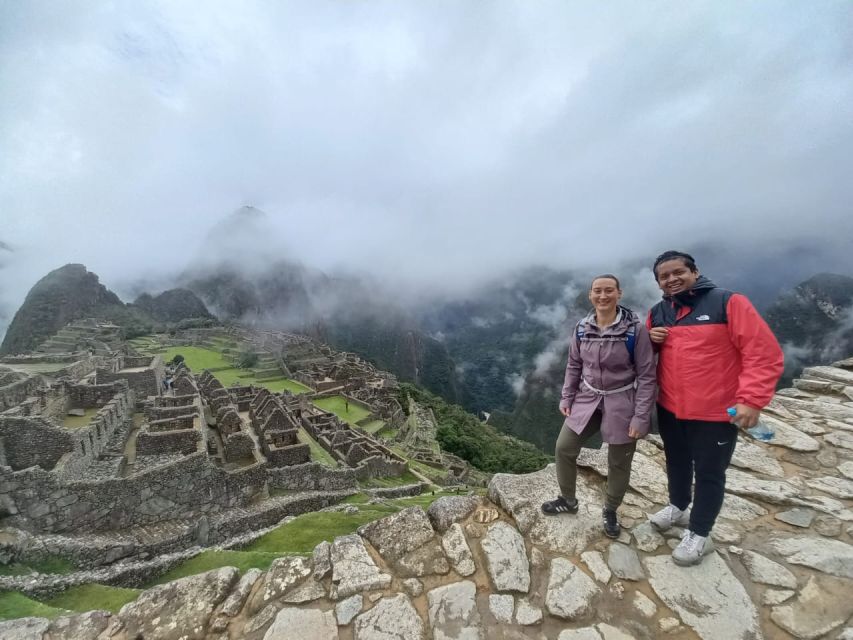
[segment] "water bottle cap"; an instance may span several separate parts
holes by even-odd
[[[728,415],[734,417],[737,413],[737,411],[735,407],[728,407],[726,411]]]

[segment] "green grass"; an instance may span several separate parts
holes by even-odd
[[[421,483],[421,479],[416,476],[409,471],[407,471],[399,477],[373,478],[360,482],[360,486],[367,488],[393,487]]]
[[[361,526],[411,506],[420,506],[426,509],[437,498],[448,495],[459,495],[454,492],[437,490],[420,496],[391,500],[378,504],[365,504],[372,498],[364,493],[351,496],[342,502],[357,505],[360,509],[354,514],[339,512],[313,512],[304,514],[262,536],[240,551],[206,551],[167,572],[148,585],[148,587],[225,566],[234,566],[244,571],[252,567],[266,570],[275,558],[286,555],[307,554],[322,541],[331,541],[336,537],[353,533]]]
[[[66,609],[79,612],[84,612],[96,609],[105,610],[115,613],[124,605],[136,599],[142,590],[115,587],[96,584],[87,584],[72,587],[45,601],[48,606],[60,609]]]
[[[316,545],[325,540],[330,541],[339,536],[355,532],[358,527],[396,511],[396,508],[379,505],[369,505],[361,508],[355,514],[346,514],[342,512],[315,512],[304,514],[266,534],[249,545],[246,550],[281,554],[310,553]]]
[[[0,620],[7,620],[24,617],[35,617],[54,618],[67,613],[66,611],[49,606],[37,601],[17,592],[0,592]]]
[[[284,390],[288,390],[295,394],[300,394],[313,391],[310,388],[294,380],[286,379],[272,381],[259,383],[260,386],[264,386],[273,392],[280,392]]]
[[[300,443],[308,444],[309,446],[311,459],[328,467],[337,468],[339,465],[329,453],[319,445],[303,427],[299,427],[297,437]]]
[[[363,424],[357,426],[362,429],[368,433],[374,434],[380,431],[385,428],[386,424],[383,420],[373,420]]]
[[[221,382],[223,386],[228,387],[233,386],[235,383],[239,385],[248,385],[253,378],[251,371],[237,368],[230,368],[224,370],[213,372],[213,375]]]
[[[20,575],[24,575],[35,572],[49,574],[65,575],[74,571],[76,567],[71,561],[60,557],[51,557],[35,562],[31,562],[26,564],[12,563],[8,565],[0,565],[0,575],[11,576]]]
[[[232,566],[237,568],[242,572],[252,568],[264,570],[268,569],[270,565],[280,554],[263,551],[247,550],[236,551],[232,550],[223,550],[215,551],[211,550],[203,552],[168,571],[146,586],[150,587],[156,584],[161,584],[184,577],[197,574],[227,566]]]
[[[314,404],[324,410],[335,414],[342,420],[353,425],[362,420],[370,415],[369,411],[356,404],[351,402],[348,407],[345,398],[341,396],[334,396],[326,398],[321,398],[314,401]]]
[[[66,415],[63,419],[63,426],[68,429],[78,429],[87,426],[90,422],[93,416],[97,413],[98,409],[96,408],[86,408],[83,416],[78,416]]]
[[[213,374],[225,387],[229,387],[235,384],[242,385],[253,385],[266,388],[273,393],[279,393],[285,389],[297,394],[308,392],[312,390],[297,382],[284,378],[265,380],[258,380],[252,370],[235,368],[230,368],[225,370],[212,372]]]
[[[394,439],[397,435],[399,431],[398,429],[388,428],[387,427],[380,430],[376,435],[381,438],[388,439]]]
[[[176,346],[161,351],[164,361],[168,362],[174,358],[174,356],[179,354],[184,356],[186,365],[195,373],[199,373],[205,369],[226,367],[233,367],[233,364],[225,359],[222,354],[214,350],[191,346]]]

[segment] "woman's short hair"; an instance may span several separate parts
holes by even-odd
[[[619,279],[615,275],[607,273],[609,274],[602,274],[594,277],[591,282],[590,287],[590,291],[592,288],[592,286],[596,280],[601,279],[609,279],[613,280],[616,284],[617,290],[621,291],[621,287]]]
[[[690,254],[683,252],[674,250],[670,250],[661,254],[655,259],[653,267],[653,272],[657,278],[657,267],[664,262],[675,259],[681,259],[684,264],[690,271],[694,272],[698,271],[694,258]]]

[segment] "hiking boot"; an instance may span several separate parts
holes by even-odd
[[[709,554],[715,548],[710,536],[705,537],[697,535],[692,531],[687,531],[680,543],[674,550],[672,554],[673,561],[680,566],[692,566],[701,563],[705,555]]]
[[[541,507],[542,512],[547,515],[558,515],[564,513],[576,514],[578,510],[578,502],[575,498],[571,503],[561,496],[559,496],[554,500],[543,503]]]
[[[617,515],[615,510],[604,507],[602,511],[604,534],[610,538],[618,538],[621,532],[621,527],[618,522]]]
[[[689,525],[689,510],[683,511],[671,504],[670,504],[649,517],[650,524],[656,529],[661,532],[666,531],[674,526],[679,526],[683,527]]]

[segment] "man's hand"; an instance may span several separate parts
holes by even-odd
[[[570,408],[566,407],[564,408],[560,408],[560,413],[566,417],[569,417],[570,413]]]
[[[739,403],[735,405],[736,414],[730,418],[730,422],[743,430],[745,430],[755,426],[758,422],[760,414],[760,410],[744,404]]]
[[[665,327],[655,327],[649,330],[649,335],[652,342],[656,344],[662,344],[666,339],[669,333],[669,329]]]

